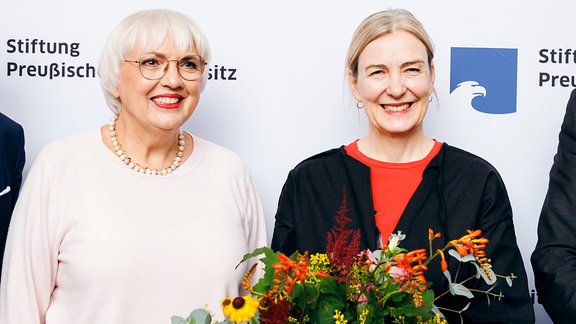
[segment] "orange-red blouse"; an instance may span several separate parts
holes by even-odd
[[[382,237],[382,242],[383,246],[387,244],[389,237],[396,226],[409,201],[419,185],[422,179],[422,175],[424,170],[429,163],[438,153],[441,147],[441,142],[436,141],[432,149],[427,156],[420,160],[406,163],[393,163],[376,160],[369,157],[360,152],[356,140],[345,147],[347,154],[368,166],[371,171],[371,183],[375,214],[376,220],[376,224]]]

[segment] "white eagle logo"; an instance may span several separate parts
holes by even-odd
[[[456,88],[452,91],[450,95],[451,99],[455,99],[457,102],[464,103],[469,103],[470,107],[478,111],[483,111],[473,106],[473,99],[479,96],[486,97],[487,93],[486,88],[481,85],[475,81],[465,81],[458,84]]]

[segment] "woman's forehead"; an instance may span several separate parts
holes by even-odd
[[[181,54],[198,54],[196,49],[193,45],[185,44],[176,44],[172,39],[167,38],[163,42],[159,43],[153,43],[149,42],[143,45],[137,44],[129,51],[129,54],[140,54],[153,53],[162,55]]]

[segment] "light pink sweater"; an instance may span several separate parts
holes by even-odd
[[[167,176],[145,176],[128,169],[101,141],[99,130],[59,140],[47,146],[36,160],[24,184],[10,227],[0,288],[0,324],[69,324],[88,323],[125,324],[129,323],[152,324],[169,323],[172,315],[187,316],[193,309],[205,306],[221,319],[220,300],[227,296],[238,296],[240,282],[247,268],[246,263],[234,270],[244,254],[266,244],[266,230],[260,201],[248,171],[237,155],[226,149],[196,137],[193,155],[172,174]]]

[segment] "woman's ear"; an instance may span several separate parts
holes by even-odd
[[[357,78],[351,70],[348,70],[347,75],[348,83],[354,97],[354,98],[357,102],[361,102],[362,101],[362,97],[358,88],[358,83]]]
[[[429,94],[430,96],[433,92],[434,94],[435,80],[435,67],[434,63],[431,63],[430,66],[430,89]]]

